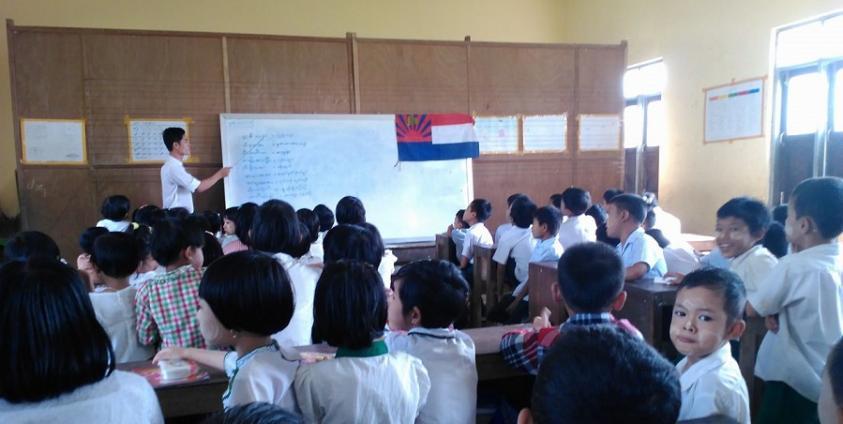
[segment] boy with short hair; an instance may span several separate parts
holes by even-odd
[[[758,284],[762,283],[778,262],[777,258],[761,244],[771,220],[767,207],[760,201],[746,197],[738,197],[730,200],[717,210],[716,240],[719,250],[723,256],[730,259],[730,269],[740,277],[744,284],[747,294],[756,291]]]
[[[510,217],[514,226],[505,233],[497,244],[497,248],[492,258],[500,266],[506,267],[511,257],[515,264],[514,268],[515,288],[511,294],[504,297],[498,306],[489,314],[490,319],[498,322],[513,323],[521,322],[528,317],[529,309],[527,291],[527,281],[529,273],[529,264],[535,244],[530,227],[536,210],[536,205],[527,197],[516,199],[510,207]]]
[[[591,198],[589,192],[581,188],[575,187],[571,187],[563,191],[562,196],[563,203],[561,209],[564,219],[559,228],[558,238],[563,248],[568,248],[578,243],[596,240],[597,225],[592,217],[585,214],[589,207],[591,202]]]
[[[493,245],[493,239],[491,234],[485,226],[484,222],[491,216],[492,208],[491,203],[485,199],[479,198],[473,200],[466,208],[463,218],[469,225],[469,226],[460,256],[460,268],[465,270],[473,261],[474,252],[475,246],[490,247]]]
[[[506,223],[502,224],[496,228],[494,236],[494,244],[497,245],[500,241],[504,234],[515,226],[512,221],[511,214],[511,208],[514,202],[519,199],[529,199],[529,197],[522,193],[515,193],[507,197],[507,212],[506,216],[508,221]]]
[[[401,268],[395,276],[388,303],[388,322],[390,330],[385,339],[390,351],[402,351],[420,359],[427,370],[432,385],[426,402],[417,419],[416,423],[474,423],[476,412],[476,398],[478,377],[475,362],[475,346],[471,338],[461,331],[452,329],[452,325],[464,310],[469,291],[468,285],[455,265],[445,261],[435,260],[424,260],[411,263]]]
[[[817,403],[820,391],[822,370],[828,353],[843,334],[843,251],[837,239],[843,230],[843,179],[835,177],[805,179],[794,189],[789,203],[786,224],[788,241],[792,244],[795,253],[783,257],[754,292],[748,293],[748,313],[767,317],[768,329],[758,353],[755,374],[764,380],[764,395],[756,422],[803,422],[817,420]]]
[[[670,338],[677,351],[686,356],[676,366],[680,379],[682,391],[682,405],[679,416],[680,420],[696,419],[720,414],[730,417],[743,424],[751,422],[747,387],[738,364],[732,356],[729,340],[739,340],[745,328],[743,313],[745,302],[745,290],[739,277],[735,273],[725,270],[712,268],[692,272],[685,276],[677,292],[670,328]]]
[[[561,213],[554,207],[546,206],[536,210],[531,229],[532,235],[537,241],[530,260],[531,263],[538,262],[557,262],[565,250],[564,249],[556,236],[557,236],[561,219]]]
[[[536,373],[545,354],[559,336],[560,331],[570,326],[608,324],[616,326],[641,339],[641,333],[625,319],[617,320],[610,312],[621,310],[626,300],[626,293],[623,289],[623,266],[620,259],[613,249],[601,243],[588,242],[576,245],[563,253],[558,263],[558,282],[552,286],[556,302],[563,302],[570,318],[559,327],[551,327],[546,316],[539,317],[535,320],[533,329],[519,329],[504,334],[500,344],[501,354],[509,365],[532,374]]]
[[[616,249],[622,259],[625,270],[625,280],[630,281],[645,278],[652,278],[665,276],[667,269],[662,249],[654,239],[646,234],[641,225],[646,215],[646,205],[641,197],[631,194],[620,194],[611,199],[607,207],[607,236],[621,239]]]

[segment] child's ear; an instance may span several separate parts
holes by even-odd
[[[739,340],[743,333],[746,327],[746,322],[742,319],[736,319],[731,325],[727,332],[727,339],[732,340]]]
[[[531,412],[532,411],[528,408],[523,408],[519,413],[517,419],[517,424],[533,424],[533,420]]]
[[[418,307],[416,306],[414,307],[413,307],[409,314],[409,320],[412,326],[416,327],[417,326],[421,326],[421,313]]]
[[[611,306],[613,311],[621,311],[627,299],[627,292],[623,289],[615,298],[612,302]]]

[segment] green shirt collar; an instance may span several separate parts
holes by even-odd
[[[361,349],[350,349],[342,347],[339,347],[336,352],[336,358],[345,357],[355,357],[359,358],[366,357],[371,357],[383,355],[388,353],[387,345],[383,339],[379,339],[372,342],[371,346]]]

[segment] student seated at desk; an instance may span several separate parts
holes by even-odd
[[[507,212],[506,217],[508,221],[501,225],[496,228],[494,236],[494,244],[497,245],[504,234],[514,227],[511,218],[511,209],[512,205],[516,200],[520,199],[525,198],[529,199],[529,197],[522,193],[516,193],[511,195],[507,199]]]
[[[730,259],[730,270],[736,273],[743,282],[747,293],[755,292],[778,262],[777,258],[760,244],[771,221],[769,211],[763,203],[757,200],[746,197],[738,197],[730,200],[718,209],[715,233],[717,245],[723,256]]]
[[[625,319],[617,320],[610,312],[621,310],[626,300],[626,293],[623,289],[623,266],[616,252],[605,244],[588,242],[574,246],[563,253],[558,264],[558,282],[553,285],[554,298],[558,302],[563,302],[569,316],[568,320],[558,327],[551,327],[546,312],[535,320],[532,329],[520,329],[504,334],[500,344],[501,355],[510,366],[532,374],[536,373],[545,354],[559,336],[560,332],[567,326],[607,324],[618,326],[638,338],[644,339],[640,332]]]
[[[110,232],[106,228],[100,227],[89,227],[80,234],[78,245],[83,251],[77,258],[76,262],[78,271],[83,274],[85,280],[90,291],[102,290],[101,283],[91,261],[91,257],[95,240],[99,237]]]
[[[655,240],[660,248],[662,248],[668,273],[682,277],[700,267],[700,261],[695,249],[682,239],[676,240],[668,240],[660,229],[654,228],[656,219],[655,213],[651,210],[647,212],[642,227],[646,234]]]
[[[589,206],[591,199],[589,192],[583,189],[576,187],[571,187],[562,192],[562,208],[560,209],[564,217],[559,229],[558,238],[564,249],[566,249],[578,243],[596,240],[596,234],[597,226],[593,218],[585,213]]]
[[[104,228],[111,232],[125,232],[132,223],[128,220],[128,215],[131,208],[130,201],[125,195],[113,195],[105,198],[100,210],[103,219],[97,222],[95,226]]]
[[[249,249],[251,245],[250,231],[256,214],[258,209],[258,205],[251,202],[246,202],[238,208],[234,229],[235,233],[237,239],[223,247],[224,254],[228,254]]]
[[[304,252],[298,256],[303,257],[314,263],[321,263],[324,255],[323,244],[318,242],[319,238],[319,232],[320,224],[317,215],[310,209],[302,208],[295,211],[300,224],[300,228],[302,232],[302,238],[300,242],[300,250]]]
[[[456,214],[453,223],[448,226],[446,233],[447,235],[454,244],[456,254],[459,255],[461,254],[469,226],[464,220],[465,209],[459,209]]]
[[[504,296],[489,314],[489,319],[496,322],[509,323],[516,323],[523,322],[528,317],[529,309],[527,294],[527,281],[529,273],[529,264],[535,244],[530,227],[537,207],[529,198],[523,197],[515,200],[510,208],[510,218],[514,225],[501,238],[492,259],[501,266],[511,269],[507,266],[510,260],[514,261],[514,269],[515,287],[512,293]]]
[[[613,197],[624,193],[623,190],[617,189],[608,189],[603,193],[601,205],[605,213],[605,218],[602,224],[599,224],[596,232],[596,240],[612,246],[616,246],[620,243],[619,239],[611,237],[607,235],[606,221],[608,220],[608,204]]]
[[[322,204],[317,204],[313,209],[313,211],[317,216],[319,220],[319,239],[316,241],[321,244],[326,234],[335,224],[335,217],[333,212],[326,205]]]
[[[608,205],[607,234],[611,237],[616,237],[621,240],[617,247],[617,252],[621,256],[625,270],[625,281],[631,281],[646,278],[663,277],[667,271],[666,264],[662,250],[654,239],[646,234],[641,225],[646,215],[646,205],[641,197],[631,194],[621,194],[612,198]]]
[[[0,268],[0,341],[0,371],[3,377],[0,386],[0,422],[7,423],[163,423],[163,418],[155,392],[142,376],[115,370],[116,359],[108,336],[97,320],[86,289],[77,271],[51,258],[40,256],[24,261],[13,261]]]
[[[655,228],[661,230],[669,240],[681,240],[681,221],[675,216],[669,213],[660,207],[657,197],[654,193],[648,192],[644,192],[641,196],[645,203],[648,209],[652,210],[656,215],[656,224]]]
[[[401,268],[396,275],[389,298],[388,313],[389,332],[384,339],[392,352],[400,351],[405,352],[421,360],[428,372],[431,386],[427,401],[415,423],[472,423],[475,419],[478,376],[475,361],[475,348],[473,340],[464,333],[451,327],[463,311],[469,292],[468,285],[455,265],[445,261],[425,260],[411,263]]]
[[[164,349],[155,356],[154,362],[171,359],[189,359],[226,372],[230,385],[222,397],[223,408],[254,402],[269,402],[293,411],[298,410],[292,383],[298,366],[298,354],[273,340],[272,335],[279,332],[290,323],[294,308],[293,293],[289,278],[281,265],[269,255],[257,252],[237,252],[219,259],[206,270],[199,289],[201,307],[196,315],[207,345],[222,348],[234,347],[230,352],[176,347]]]
[[[221,246],[224,250],[228,244],[238,240],[236,233],[236,227],[238,207],[230,207],[225,210],[222,215],[222,231],[219,240]]]
[[[469,225],[462,251],[459,252],[460,262],[460,266],[467,281],[472,285],[473,277],[471,274],[474,252],[476,246],[491,247],[493,244],[493,239],[490,232],[485,226],[484,222],[491,216],[492,208],[491,204],[485,199],[474,199],[467,207],[464,215],[464,219]]]
[[[344,224],[357,225],[366,222],[366,210],[361,200],[353,196],[346,196],[338,201],[335,210],[336,223],[339,225]]]

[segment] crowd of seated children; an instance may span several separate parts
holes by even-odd
[[[512,205],[516,200],[529,197],[522,193],[514,193],[507,197],[507,211],[506,215],[507,221],[506,223],[502,224],[496,228],[494,236],[494,245],[498,245],[501,239],[506,232],[514,226],[511,219],[511,210]]]
[[[492,260],[508,270],[512,270],[512,274],[507,276],[514,290],[503,298],[489,313],[489,320],[506,323],[515,323],[524,321],[529,313],[527,282],[529,271],[529,264],[536,242],[532,235],[531,226],[536,209],[536,205],[527,197],[520,197],[515,199],[509,209],[510,219],[513,226],[503,234],[497,244]],[[507,266],[512,262],[514,266]]]
[[[465,210],[463,217],[466,223],[469,225],[463,245],[463,249],[458,253],[461,268],[464,276],[471,286],[473,283],[472,267],[475,248],[478,246],[489,247],[493,246],[493,239],[491,234],[484,223],[491,215],[492,209],[492,205],[486,199],[478,198],[469,203]]]
[[[229,378],[229,384],[221,399],[225,408],[252,402],[269,402],[293,411],[298,409],[293,388],[293,381],[298,364],[298,354],[288,346],[280,345],[271,337],[290,324],[294,309],[293,291],[288,275],[277,261],[267,254],[251,251],[245,251],[227,255],[208,268],[202,278],[199,290],[200,308],[196,316],[207,346],[225,349],[233,346],[233,351],[172,347],[164,349],[156,355],[154,361],[185,358],[224,371]]]
[[[410,423],[415,421],[426,401],[430,390],[430,379],[422,361],[403,352],[390,351],[382,337],[387,320],[387,300],[383,283],[374,266],[362,262],[342,260],[326,264],[317,284],[314,301],[314,326],[316,331],[329,345],[337,348],[336,357],[330,360],[300,365],[296,374],[294,386],[299,407],[306,422],[346,422],[351,420],[358,422]]]
[[[100,227],[89,227],[80,234],[78,245],[82,251],[76,261],[77,269],[82,273],[82,277],[88,287],[92,290],[97,290],[101,284],[91,262],[91,257],[95,240],[100,236],[109,232],[106,228]]]
[[[681,408],[680,384],[672,365],[645,342],[612,325],[593,325],[589,326],[571,326],[559,335],[555,344],[546,355],[536,378],[532,394],[531,408],[523,410],[517,419],[519,424],[589,423],[594,424],[628,423],[633,424],[674,424]]]
[[[585,242],[574,246],[563,253],[558,263],[558,281],[552,288],[556,302],[563,302],[570,318],[558,327],[552,327],[546,314],[534,320],[532,329],[517,329],[503,335],[500,345],[501,353],[506,363],[513,367],[532,374],[536,373],[545,354],[559,336],[561,330],[570,326],[609,324],[615,325],[642,339],[641,333],[626,320],[617,320],[610,312],[621,310],[626,300],[626,293],[623,289],[624,279],[624,270],[621,260],[615,250],[602,243]]]
[[[608,219],[608,205],[611,199],[616,196],[625,193],[619,189],[607,189],[602,196],[602,201],[600,204],[605,213],[605,218],[602,225],[598,225],[596,233],[596,240],[612,246],[617,246],[620,242],[620,240],[616,238],[608,236],[606,226]]]
[[[596,240],[596,235],[597,225],[593,218],[585,213],[589,207],[591,202],[591,198],[589,192],[583,189],[576,187],[570,187],[563,191],[562,196],[562,204],[560,210],[564,217],[558,232],[558,238],[563,248],[568,248],[578,243]]]
[[[739,277],[731,271],[713,268],[693,271],[684,277],[677,292],[670,325],[670,338],[674,346],[684,357],[675,367],[681,378],[682,402],[679,420],[702,418],[718,415],[729,417],[742,424],[751,422],[747,387],[738,364],[732,356],[729,340],[739,340],[745,328],[743,314],[746,301],[744,287]]]
[[[113,195],[104,199],[100,211],[103,218],[95,224],[96,226],[105,228],[108,232],[123,232],[127,230],[132,223],[128,220],[131,207],[130,201],[125,195]]]
[[[630,281],[645,278],[663,277],[668,272],[662,249],[654,239],[646,234],[641,225],[646,217],[646,204],[642,198],[633,194],[620,194],[611,199],[607,207],[608,216],[607,221],[607,236],[619,238],[620,242],[616,248],[625,268],[625,280]]]
[[[34,422],[73,422],[84,423],[125,422],[163,423],[163,417],[154,391],[147,381],[139,375],[115,370],[116,359],[108,336],[97,320],[86,288],[77,271],[42,253],[27,259],[13,260],[0,268],[0,346],[0,372],[4,376],[0,385],[0,422],[9,423]]]
[[[475,363],[475,348],[473,340],[466,334],[451,327],[464,310],[469,291],[468,285],[455,265],[447,261],[427,260],[407,264],[397,272],[388,297],[388,321],[389,331],[385,338],[388,350],[405,352],[421,360],[427,370],[431,386],[427,400],[420,412],[417,423],[474,423],[476,412],[478,375]]]
[[[746,197],[737,197],[728,201],[718,209],[715,231],[715,239],[720,252],[725,258],[730,259],[729,269],[737,274],[743,283],[747,293],[755,292],[778,262],[777,258],[761,244],[770,223],[770,214],[766,206],[758,200]]]
[[[748,293],[748,313],[766,317],[768,330],[758,351],[755,374],[765,382],[763,397],[756,422],[804,422],[817,420],[817,403],[820,391],[822,370],[830,350],[843,334],[843,253],[837,239],[843,230],[843,179],[832,177],[806,179],[794,188],[789,203],[786,223],[788,240],[791,244],[794,252],[782,258],[755,290]]]

